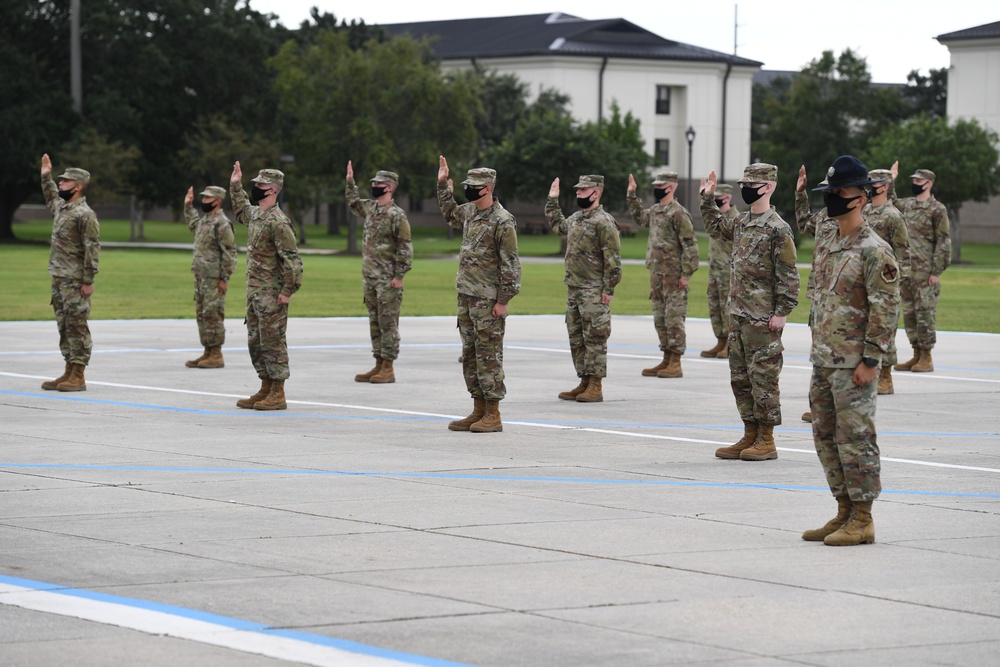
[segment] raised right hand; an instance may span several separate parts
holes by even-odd
[[[558,177],[554,179],[549,191],[548,196],[554,198],[558,198],[560,193],[560,188],[559,186],[560,180]]]
[[[446,159],[443,155],[439,156],[439,161],[438,182],[442,184],[448,180],[449,170]]]
[[[240,184],[242,179],[242,173],[240,163],[238,160],[234,164],[233,170],[230,181],[232,185]]]
[[[41,176],[46,176],[50,175],[52,170],[52,166],[50,158],[47,153],[42,155],[41,162]]]
[[[349,160],[347,165],[346,180],[349,184],[353,184],[354,180],[354,176],[352,164],[352,161]]]
[[[807,180],[806,169],[804,165],[801,164],[796,185],[796,192],[804,192],[806,187]]]
[[[702,179],[700,189],[701,193],[709,196],[714,195],[717,183],[717,177],[716,172],[712,169],[707,179]]]
[[[194,197],[193,186],[189,188],[184,199],[184,206],[188,207],[193,205]]]
[[[628,182],[627,195],[633,195],[636,193],[637,187],[633,174],[629,173]]]

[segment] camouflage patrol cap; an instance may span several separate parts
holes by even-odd
[[[926,169],[918,169],[909,177],[912,179],[916,178],[928,180],[932,181],[936,181],[936,176],[934,172],[930,170]]]
[[[87,184],[89,183],[91,176],[90,172],[81,168],[76,168],[72,167],[66,169],[61,175],[57,176],[57,180],[69,180]]]
[[[467,178],[461,183],[464,185],[478,186],[489,185],[495,185],[496,179],[496,170],[489,168],[476,168],[468,171]]]
[[[891,170],[887,169],[873,169],[868,172],[869,177],[873,179],[890,181],[893,180]]]
[[[226,195],[226,191],[224,188],[217,186],[207,186],[200,194],[200,196],[213,198],[224,199]]]
[[[398,185],[399,177],[397,173],[386,170],[379,170],[371,180],[371,182],[390,183],[394,185]]]
[[[733,191],[732,185],[724,183],[717,185],[715,191],[715,195],[732,195]]]
[[[582,175],[579,177],[579,182],[574,187],[575,189],[598,188],[604,188],[604,175]]]
[[[677,172],[671,171],[666,171],[664,172],[660,172],[656,174],[651,184],[654,185],[663,185],[669,183],[678,183],[678,176]]]
[[[272,184],[283,188],[284,174],[282,171],[275,169],[261,169],[257,177],[252,179],[250,181],[265,184]]]
[[[737,182],[738,184],[760,182],[776,181],[777,177],[778,169],[776,165],[765,163],[754,163],[745,167],[743,177]]]

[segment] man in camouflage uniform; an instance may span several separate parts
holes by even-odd
[[[769,203],[776,185],[777,167],[766,162],[747,165],[740,183],[742,197],[751,208],[731,220],[722,217],[714,199],[717,175],[712,171],[702,188],[701,210],[706,229],[713,239],[733,240],[731,289],[729,297],[730,328],[729,359],[732,389],[745,430],[743,437],[733,445],[716,450],[718,458],[759,461],[778,458],[772,429],[781,422],[778,380],[783,363],[781,335],[789,313],[798,303],[799,277],[796,267],[796,251],[791,229]]]
[[[90,172],[79,168],[69,168],[57,177],[58,186],[52,176],[52,163],[46,153],[41,159],[41,184],[46,204],[54,216],[48,270],[51,277],[51,298],[60,338],[59,347],[65,362],[64,373],[56,379],[42,383],[42,389],[68,392],[86,390],[84,371],[91,357],[92,343],[88,322],[94,288],[93,282],[98,269],[100,250],[98,219],[87,203],[83,193],[90,180]]]
[[[731,274],[730,268],[732,252],[732,241],[709,238],[709,262],[708,301],[711,325],[718,342],[715,346],[700,353],[700,357],[724,359],[728,357],[729,316],[728,309],[728,299],[730,290]],[[732,186],[728,184],[717,184],[714,199],[722,216],[733,221],[739,212],[732,204]]]
[[[567,286],[566,322],[572,359],[580,382],[574,389],[559,394],[558,399],[582,402],[603,402],[602,380],[607,374],[607,342],[611,332],[611,303],[615,288],[622,278],[619,224],[599,203],[604,189],[604,177],[600,175],[582,175],[575,187],[579,210],[565,219],[559,204],[559,177],[552,182],[545,208],[545,215],[553,232],[567,237],[564,281]]]
[[[654,323],[663,357],[662,362],[651,368],[644,369],[641,374],[648,377],[679,378],[683,376],[681,358],[686,348],[685,324],[690,277],[698,268],[698,249],[690,214],[674,197],[678,182],[677,172],[668,171],[657,174],[652,182],[655,204],[650,208],[644,210],[636,194],[637,187],[633,175],[630,174],[626,200],[629,211],[637,224],[650,230],[645,264],[650,272],[650,298],[652,303]]]
[[[229,280],[236,267],[237,252],[232,223],[221,209],[226,193],[224,187],[208,186],[201,193],[201,213],[195,211],[193,187],[188,190],[184,200],[184,213],[187,226],[195,234],[192,270],[194,277],[194,298],[196,305],[196,316],[200,339],[205,351],[200,357],[186,362],[186,366],[192,368],[224,368],[224,358],[220,350],[225,340],[225,301]]]
[[[237,401],[237,407],[261,410],[281,410],[287,408],[283,385],[289,374],[286,337],[288,305],[293,294],[301,288],[303,267],[290,221],[278,205],[277,198],[284,181],[284,173],[275,169],[263,169],[251,180],[253,184],[250,199],[243,190],[241,165],[237,160],[232,173],[230,189],[236,221],[248,227],[246,324],[248,331],[248,347],[253,365],[261,381],[261,388],[253,396]]]
[[[893,179],[891,169],[876,169],[869,172],[869,177],[877,182],[871,185],[871,201],[865,208],[863,213],[868,224],[877,235],[889,244],[896,259],[900,274],[899,286],[905,284],[910,280],[909,239],[906,224],[901,214],[889,201],[890,185]],[[892,368],[897,362],[897,350],[894,335],[890,341],[890,345],[882,361],[877,388],[878,395],[894,394],[894,388],[891,373]]]
[[[903,282],[900,289],[905,331],[914,351],[911,360],[894,366],[897,371],[930,372],[934,370],[931,351],[936,342],[936,311],[940,290],[940,276],[951,263],[950,223],[946,207],[933,196],[932,191],[936,177],[933,171],[918,168],[911,176],[913,197],[895,200],[894,204],[901,212],[906,224],[910,248],[910,280]],[[898,163],[893,165],[893,177],[898,173]]]
[[[399,353],[399,322],[405,274],[411,269],[413,254],[410,226],[406,214],[392,199],[400,177],[394,172],[380,169],[371,180],[372,199],[361,199],[354,178],[352,163],[348,161],[346,180],[346,199],[352,212],[365,220],[363,237],[362,270],[364,300],[369,316],[370,334],[375,365],[370,371],[355,376],[355,381],[376,384],[395,382],[393,364]]]
[[[898,315],[900,270],[889,244],[879,237],[864,219],[862,211],[868,197],[867,187],[875,183],[864,164],[852,156],[841,156],[833,164],[827,174],[828,183],[815,189],[823,191],[829,217],[837,221],[837,228],[825,227],[817,232],[831,237],[817,246],[811,354],[813,369],[810,391],[815,446],[830,488],[838,503],[838,515],[822,527],[804,532],[802,539],[837,546],[875,542],[871,505],[880,492],[880,461],[874,421],[878,367],[895,333]]]
[[[463,232],[456,283],[458,299],[458,327],[461,335],[463,372],[467,388],[474,401],[473,412],[465,418],[450,422],[448,428],[456,431],[499,432],[503,429],[499,403],[506,395],[503,365],[503,342],[509,301],[520,292],[521,268],[518,252],[515,219],[494,196],[497,172],[488,168],[471,169],[463,183],[468,204],[459,205],[455,202],[446,159],[441,155],[439,162],[437,197],[446,224]]]

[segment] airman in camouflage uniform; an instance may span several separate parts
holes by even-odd
[[[558,399],[582,402],[603,402],[602,380],[607,374],[607,342],[611,332],[611,303],[615,289],[622,277],[619,227],[617,221],[599,205],[604,188],[604,177],[600,175],[583,175],[575,186],[578,206],[582,209],[565,218],[559,204],[559,178],[553,181],[545,207],[545,215],[553,232],[567,237],[564,281],[567,286],[566,322],[572,359],[580,382],[576,388],[558,395]]]
[[[283,185],[284,173],[275,169],[262,169],[252,181],[253,185],[250,199],[241,186],[242,170],[237,160],[231,177],[230,192],[237,222],[248,227],[246,324],[248,331],[248,345],[252,363],[262,383],[257,393],[236,403],[238,407],[262,410],[278,410],[287,408],[283,384],[289,375],[286,335],[289,301],[302,285],[303,267],[290,221],[278,205],[277,196]]]
[[[904,280],[901,286],[901,298],[905,331],[914,351],[912,360],[894,366],[898,371],[933,372],[932,349],[936,342],[936,311],[940,290],[940,276],[951,263],[951,250],[950,223],[946,208],[931,193],[936,177],[931,170],[918,169],[911,176],[913,197],[895,200],[894,204],[901,212],[906,223],[910,247],[910,280]]]
[[[232,223],[221,209],[226,193],[224,187],[208,186],[201,194],[201,215],[193,207],[194,195],[193,188],[189,188],[184,201],[184,213],[187,226],[195,234],[192,270],[194,277],[194,298],[196,305],[196,316],[200,339],[205,351],[200,357],[187,361],[185,365],[192,368],[223,368],[225,363],[220,349],[225,341],[225,301],[229,279],[236,266],[237,252]]]
[[[642,370],[643,377],[678,378],[683,376],[681,358],[686,348],[685,324],[690,277],[698,268],[698,249],[690,214],[674,197],[678,181],[678,173],[669,171],[657,174],[652,182],[655,203],[650,209],[643,209],[637,196],[635,178],[630,174],[626,200],[629,211],[637,224],[650,230],[645,264],[650,272],[650,298],[652,303],[654,323],[663,357],[661,364]]]
[[[60,338],[59,347],[65,362],[65,369],[60,377],[42,384],[42,389],[65,391],[86,391],[84,371],[91,357],[92,341],[88,323],[94,278],[98,270],[100,250],[98,218],[88,204],[83,193],[90,180],[90,172],[79,168],[69,168],[57,177],[58,186],[51,176],[52,168],[50,157],[46,153],[41,160],[41,184],[46,204],[54,216],[51,238],[48,271],[51,277],[51,298]]]
[[[519,293],[521,285],[521,268],[518,252],[515,219],[494,196],[496,171],[488,168],[471,169],[463,183],[468,204],[458,205],[454,198],[446,159],[441,155],[439,162],[437,197],[446,224],[463,232],[456,283],[458,298],[458,327],[461,335],[463,372],[467,388],[474,401],[473,412],[465,418],[448,423],[451,431],[502,432],[502,420],[498,404],[506,395],[503,365],[503,342],[509,301]]]
[[[760,461],[778,458],[772,430],[781,420],[778,380],[783,363],[781,335],[788,315],[797,304],[799,285],[795,247],[791,229],[769,203],[776,184],[777,166],[765,163],[747,165],[740,183],[742,197],[751,209],[730,220],[723,217],[714,201],[716,174],[712,172],[702,188],[701,210],[706,229],[712,238],[733,241],[731,269],[729,359],[732,389],[745,430],[744,436],[734,445],[718,449],[715,455],[720,458]]]
[[[399,353],[399,319],[402,299],[404,275],[412,268],[413,251],[410,228],[406,213],[392,200],[400,177],[394,172],[380,169],[371,180],[372,199],[361,199],[354,179],[352,163],[348,162],[347,170],[346,198],[352,213],[365,219],[362,249],[362,270],[364,301],[369,315],[370,335],[375,365],[370,371],[355,376],[356,381],[378,384],[395,382],[393,364]]]
[[[709,238],[709,249],[708,305],[713,332],[717,339],[715,346],[700,353],[700,357],[728,359],[728,338],[730,328],[728,306],[731,279],[730,266],[733,246],[731,240],[715,239]],[[728,184],[717,184],[714,199],[722,216],[733,222],[739,212],[732,204],[732,186]]]
[[[821,528],[803,532],[802,539],[840,546],[874,542],[874,526],[871,516],[872,501],[880,494],[880,461],[874,421],[878,367],[895,333],[898,316],[900,270],[889,244],[878,236],[865,220],[861,211],[868,198],[867,187],[875,183],[864,164],[852,156],[839,157],[827,173],[827,184],[815,189],[823,191],[828,213],[839,225],[834,231],[827,226],[818,233],[832,237],[817,245],[811,356],[813,370],[810,391],[815,446],[830,487],[838,503],[838,515]]]

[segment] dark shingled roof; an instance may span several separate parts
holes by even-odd
[[[381,26],[390,37],[409,33],[413,38],[437,37],[433,47],[436,56],[444,60],[549,55],[579,56],[732,63],[737,66],[760,67],[760,62],[666,39],[623,19],[587,20],[566,14],[554,13],[490,18],[462,19],[385,25]]]
[[[936,39],[940,42],[958,41],[963,40],[983,39],[1000,37],[1000,21],[986,24],[937,36]]]

